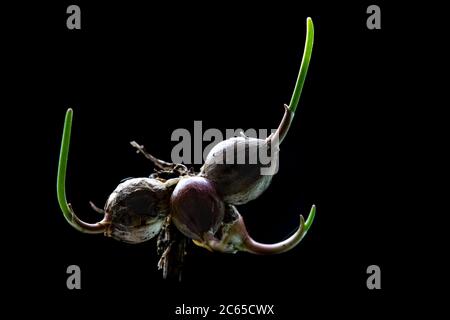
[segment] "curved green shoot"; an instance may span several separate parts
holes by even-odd
[[[299,72],[294,90],[289,106],[289,110],[293,113],[296,111],[302,91],[308,69],[312,53],[314,38],[314,26],[311,18],[309,16],[307,19],[307,25],[306,38],[303,56]]]
[[[73,110],[69,108],[66,113],[59,160],[58,166],[57,183],[57,196],[59,205],[64,216],[71,226],[79,231],[92,234],[103,233],[108,222],[106,218],[98,223],[91,224],[81,221],[74,213],[71,206],[67,201],[66,194],[66,175],[70,141],[73,114]]]
[[[305,235],[311,226],[314,220],[316,212],[316,207],[314,204],[311,209],[307,219],[305,223]]]
[[[65,188],[66,182],[66,177],[68,157],[72,124],[73,115],[73,111],[70,107],[66,113],[63,133],[60,152],[58,167],[57,182],[57,196],[60,207],[66,220],[75,228],[80,231],[84,231],[77,224],[73,223],[73,218],[74,214],[70,206],[67,201]]]

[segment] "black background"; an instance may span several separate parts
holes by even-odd
[[[381,314],[396,303],[396,296],[405,290],[406,277],[404,259],[408,250],[400,221],[403,216],[397,183],[400,179],[399,162],[395,156],[403,148],[398,121],[402,105],[397,103],[404,58],[396,50],[402,43],[403,26],[397,22],[398,10],[381,2],[382,30],[368,30],[366,8],[373,3],[293,5],[258,4],[248,5],[221,3],[146,5],[136,3],[96,4],[78,0],[82,14],[82,30],[67,30],[66,23],[68,3],[34,5],[16,9],[17,18],[10,23],[8,63],[12,70],[6,89],[13,97],[9,110],[21,119],[10,140],[22,155],[15,162],[27,170],[27,178],[19,179],[17,191],[28,193],[14,204],[32,209],[20,216],[25,236],[13,240],[20,247],[7,262],[19,274],[9,279],[15,282],[18,296],[32,304],[36,311],[51,312],[55,304],[73,313],[109,316],[121,312],[134,316],[139,313],[146,319],[164,319],[173,316],[176,305],[274,304],[278,318],[287,319],[331,311],[335,315],[367,316]],[[56,198],[56,170],[65,111],[69,106],[75,110],[68,170],[68,198],[81,218],[92,223],[101,218],[87,206],[90,199],[101,207],[109,194],[124,177],[148,176],[154,168],[128,144],[132,139],[144,144],[150,153],[170,161],[172,131],[178,128],[193,130],[193,120],[203,120],[203,128],[276,128],[283,111],[282,105],[289,102],[300,64],[308,15],[315,23],[315,40],[312,59],[298,110],[289,134],[281,148],[280,169],[271,186],[260,198],[239,208],[253,237],[262,242],[279,241],[296,229],[300,212],[306,217],[312,203],[317,205],[316,219],[309,233],[298,247],[283,255],[262,257],[241,253],[234,255],[213,254],[193,245],[187,257],[183,282],[163,280],[158,270],[155,240],[137,245],[124,244],[105,237],[81,234],[68,225],[59,210]],[[72,264],[80,265],[82,272],[82,291],[69,291],[66,287],[66,267]],[[380,265],[382,273],[382,290],[368,290],[366,268],[372,264]]]

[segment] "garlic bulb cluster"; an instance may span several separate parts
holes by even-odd
[[[148,177],[132,178],[120,183],[107,200],[103,210],[104,218],[99,222],[91,224],[78,219],[66,198],[65,185],[73,112],[70,108],[66,114],[58,171],[57,195],[62,212],[68,223],[81,232],[90,233],[102,233],[117,240],[129,243],[140,243],[151,239],[160,234],[158,241],[168,247],[162,251],[162,257],[184,255],[185,250],[184,239],[191,239],[196,244],[209,250],[227,253],[243,251],[255,254],[273,254],[285,252],[292,249],[301,241],[312,224],[315,214],[315,206],[312,206],[307,221],[301,215],[298,230],[286,240],[273,244],[263,244],[252,239],[248,233],[243,220],[236,207],[259,197],[269,186],[274,175],[278,171],[279,146],[286,136],[289,129],[297,107],[311,56],[313,41],[313,21],[308,17],[306,44],[302,62],[295,89],[289,106],[285,105],[284,115],[276,131],[264,140],[244,136],[231,138],[219,143],[209,152],[199,173],[189,170],[183,164],[174,164],[160,160],[145,152],[141,146],[132,141],[133,146],[150,160],[160,170]],[[171,254],[169,250],[173,243],[171,233],[174,239],[183,239],[176,252]],[[261,161],[261,155],[269,156],[265,161]],[[178,233],[174,235],[172,228],[173,223]],[[168,265],[160,260],[160,265]]]

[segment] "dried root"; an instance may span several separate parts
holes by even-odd
[[[170,216],[166,218],[166,219],[158,238],[157,245],[157,252],[160,256],[160,259],[158,263],[158,269],[163,271],[163,279],[172,278],[176,278],[181,282],[184,259],[187,252],[187,247],[188,239],[180,233],[172,223]]]

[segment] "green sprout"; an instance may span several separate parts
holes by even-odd
[[[72,124],[73,115],[73,111],[70,107],[66,113],[60,153],[58,169],[57,180],[57,196],[60,207],[66,220],[74,227],[78,230],[82,231],[77,225],[73,223],[72,219],[74,214],[70,206],[67,201],[66,194],[66,176],[68,159],[70,140]]]
[[[305,44],[303,56],[299,72],[294,90],[289,106],[290,111],[293,113],[296,111],[302,91],[308,69],[312,53],[314,38],[314,26],[311,18],[309,16],[307,19],[307,27]]]
[[[305,235],[307,231],[308,231],[312,224],[314,220],[316,212],[316,207],[314,204],[311,209],[307,219],[305,223]]]
[[[67,201],[66,194],[66,177],[68,158],[72,123],[73,115],[73,111],[70,107],[66,113],[59,160],[57,179],[57,194],[58,202],[65,218],[71,226],[72,225],[76,230],[86,233],[92,233],[94,234],[103,232],[104,228],[102,222],[94,224],[85,223],[76,216],[71,206]]]

